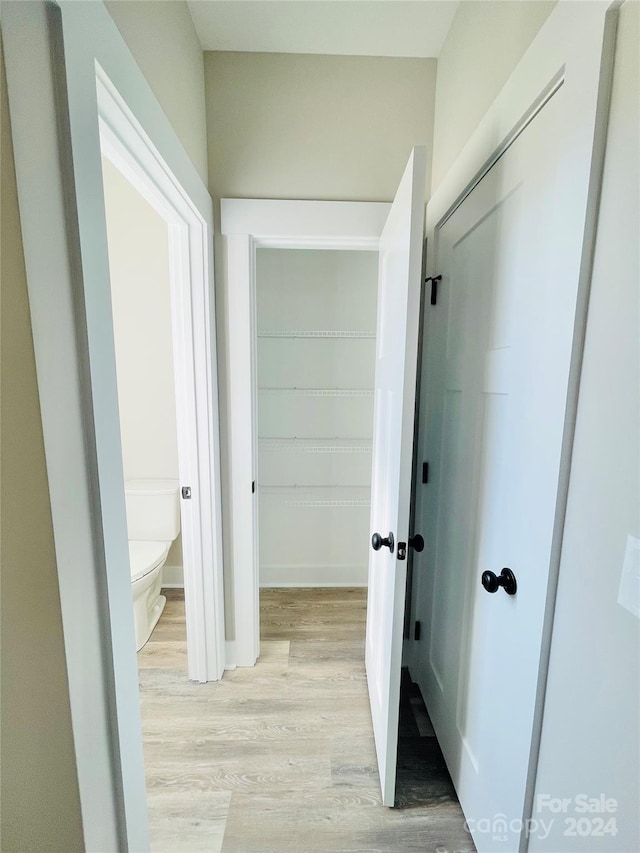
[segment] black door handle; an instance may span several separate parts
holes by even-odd
[[[424,541],[423,537],[419,534],[415,534],[414,536],[410,537],[408,541],[408,545],[413,548],[417,552],[422,552],[424,549]]]
[[[517,584],[515,576],[512,570],[508,568],[503,568],[499,576],[489,570],[482,573],[481,582],[485,590],[490,593],[495,593],[501,586],[508,595],[515,595],[517,590]]]
[[[388,547],[391,553],[395,552],[394,551],[394,537],[391,531],[386,538],[382,538],[379,533],[374,533],[371,540],[372,547],[376,551],[380,550],[383,546]]]

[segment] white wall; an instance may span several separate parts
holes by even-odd
[[[124,474],[125,480],[141,478],[179,478],[172,338],[167,224],[107,159],[103,157],[103,169],[118,391]],[[171,548],[166,567],[183,565],[180,544],[178,539]]]
[[[368,573],[371,458],[378,259],[377,252],[258,249],[256,267],[258,343],[259,522],[261,586],[366,586]],[[356,390],[368,392],[368,396],[306,396],[291,389]],[[273,333],[310,332],[371,332],[373,337],[277,336]]]
[[[0,56],[2,82],[1,101],[2,154],[1,189],[2,296],[1,365],[2,412],[1,543],[2,580],[1,621],[2,663],[1,729],[2,751],[1,781],[2,821],[0,847],[6,853],[47,850],[53,853],[80,853],[84,847],[56,563],[26,280],[3,60]]]
[[[640,850],[640,609],[640,553],[630,565],[635,574],[627,600],[636,607],[635,616],[618,601],[629,536],[640,540],[640,267],[638,245],[640,230],[640,4],[627,1],[621,9],[604,177],[566,521],[562,553],[536,794],[571,799],[566,812],[555,816],[543,807],[540,818],[555,817],[553,829],[546,841],[532,839],[530,850],[550,853]],[[617,835],[564,837],[565,817],[617,819]],[[576,811],[575,797],[579,793],[617,799],[617,812],[582,814]]]
[[[436,189],[550,13],[556,2],[545,0],[462,0],[438,58],[435,103],[432,179],[431,188]]]
[[[170,0],[107,0],[106,6],[185,149],[206,185],[207,181],[207,154],[203,54],[187,4]]]

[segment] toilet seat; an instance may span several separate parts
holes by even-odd
[[[152,541],[129,540],[129,551],[131,575],[132,582],[139,580],[151,572],[164,562],[167,556],[169,548],[168,544],[164,542]]]

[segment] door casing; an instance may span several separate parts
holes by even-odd
[[[221,231],[224,237],[225,299],[227,310],[229,396],[227,402],[229,409],[231,508],[230,555],[235,625],[235,639],[227,643],[227,667],[253,666],[259,655],[259,578],[257,489],[254,493],[251,485],[257,481],[257,409],[255,252],[259,248],[277,248],[331,250],[377,250],[380,237],[390,206],[386,203],[240,199],[221,199]]]
[[[220,679],[224,668],[224,616],[222,589],[221,515],[219,476],[219,452],[216,387],[211,381],[215,364],[215,343],[208,263],[210,233],[206,222],[180,186],[170,167],[160,164],[153,148],[137,128],[135,118],[102,68],[96,64],[96,78],[101,151],[167,223],[168,229],[170,286],[178,450],[181,485],[191,486],[191,501],[181,500],[181,524],[183,541],[188,673],[190,680],[202,682]]]

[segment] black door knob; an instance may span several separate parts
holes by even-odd
[[[380,550],[383,546],[388,547],[392,554],[394,550],[394,537],[391,531],[386,538],[382,538],[379,533],[374,533],[371,540],[372,547],[376,551]]]
[[[408,545],[413,548],[417,552],[422,552],[424,549],[424,539],[420,534],[416,534],[408,539]]]
[[[495,593],[501,586],[508,595],[515,595],[517,590],[517,584],[515,576],[511,569],[507,568],[503,568],[499,576],[489,570],[482,573],[481,583],[484,589],[490,593]]]

